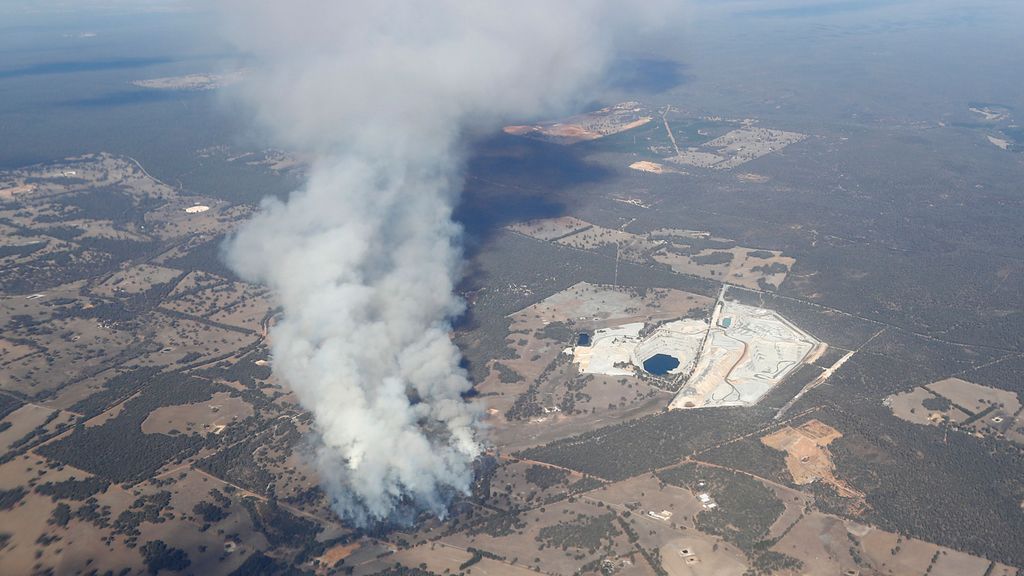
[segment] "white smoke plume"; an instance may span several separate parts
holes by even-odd
[[[307,184],[284,202],[272,200],[227,243],[228,261],[243,278],[267,284],[278,293],[284,316],[271,335],[275,370],[296,392],[303,406],[315,415],[320,479],[338,514],[360,525],[393,520],[413,509],[443,515],[451,494],[468,492],[480,446],[477,410],[461,398],[471,387],[449,335],[451,318],[464,308],[452,290],[460,274],[459,228],[450,218],[462,184],[459,175],[465,148],[474,136],[496,129],[502,120],[560,112],[600,79],[616,37],[643,30],[648,23],[629,2],[591,1],[404,0],[332,1],[227,0],[222,14],[227,38],[256,61],[242,95],[281,144],[315,157]]]

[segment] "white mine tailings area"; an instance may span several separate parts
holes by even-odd
[[[579,365],[580,372],[618,376],[634,375],[637,369],[643,369],[649,360],[659,355],[670,357],[679,363],[674,368],[652,373],[675,375],[688,373],[696,363],[700,345],[709,326],[704,320],[684,319],[662,324],[647,336],[640,336],[646,324],[639,322],[596,330],[593,335],[589,346],[578,344],[573,350],[574,359]]]
[[[824,345],[772,311],[720,299],[716,306],[711,325],[694,371],[670,404],[670,409],[680,409],[719,406],[744,406],[754,404],[771,389],[791,373],[814,352]]]
[[[639,371],[683,382],[669,409],[683,409],[722,406],[745,406],[755,404],[771,389],[808,359],[824,350],[825,345],[804,332],[773,311],[721,299],[716,305],[711,320],[683,319],[665,323],[651,329],[640,321],[596,330],[592,335],[582,334],[572,353],[581,373],[621,376],[634,376]]]
[[[641,339],[639,335],[644,326],[643,322],[637,322],[614,327],[596,330],[593,335],[589,345],[577,344],[573,351],[574,359],[578,364],[581,373],[616,375],[634,375],[634,369],[630,364],[633,353],[637,344]]]

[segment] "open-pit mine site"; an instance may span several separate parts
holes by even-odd
[[[827,349],[827,345],[813,338],[773,311],[726,300],[724,294],[715,304],[710,315],[702,319],[689,318],[673,320],[650,326],[643,322],[633,322],[610,326],[579,334],[571,353],[580,373],[613,376],[636,376],[639,372],[646,376],[665,378],[665,388],[678,391],[669,405],[669,409],[703,408],[723,406],[749,406],[758,402],[767,392],[804,363],[812,361]]]

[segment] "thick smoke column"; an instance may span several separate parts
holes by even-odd
[[[600,77],[615,33],[638,23],[635,7],[604,2],[480,1],[246,1],[226,2],[223,16],[229,40],[258,60],[242,95],[282,144],[315,157],[307,185],[284,202],[270,200],[228,243],[228,260],[243,278],[267,284],[277,292],[285,314],[272,333],[274,366],[316,418],[320,478],[338,513],[360,524],[393,519],[415,508],[443,515],[449,495],[469,490],[472,461],[478,456],[477,411],[460,397],[471,387],[449,335],[449,320],[463,309],[452,288],[460,272],[459,228],[450,218],[460,187],[459,173],[464,145],[472,136],[495,128],[502,119],[554,112]]]

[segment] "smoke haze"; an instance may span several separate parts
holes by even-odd
[[[455,1],[278,2],[225,1],[223,19],[227,38],[258,61],[242,92],[248,105],[282,145],[315,157],[307,184],[284,202],[272,200],[227,243],[228,261],[241,276],[275,289],[285,312],[271,334],[275,371],[294,389],[304,407],[313,413],[318,437],[317,460],[322,483],[338,514],[358,524],[400,520],[421,509],[442,516],[452,494],[469,491],[473,461],[480,454],[479,411],[461,398],[471,387],[449,335],[450,319],[464,308],[452,291],[460,273],[459,227],[450,218],[461,187],[460,172],[465,148],[474,136],[495,129],[503,120],[559,112],[599,81],[616,39],[644,28],[646,18],[625,2]]]

